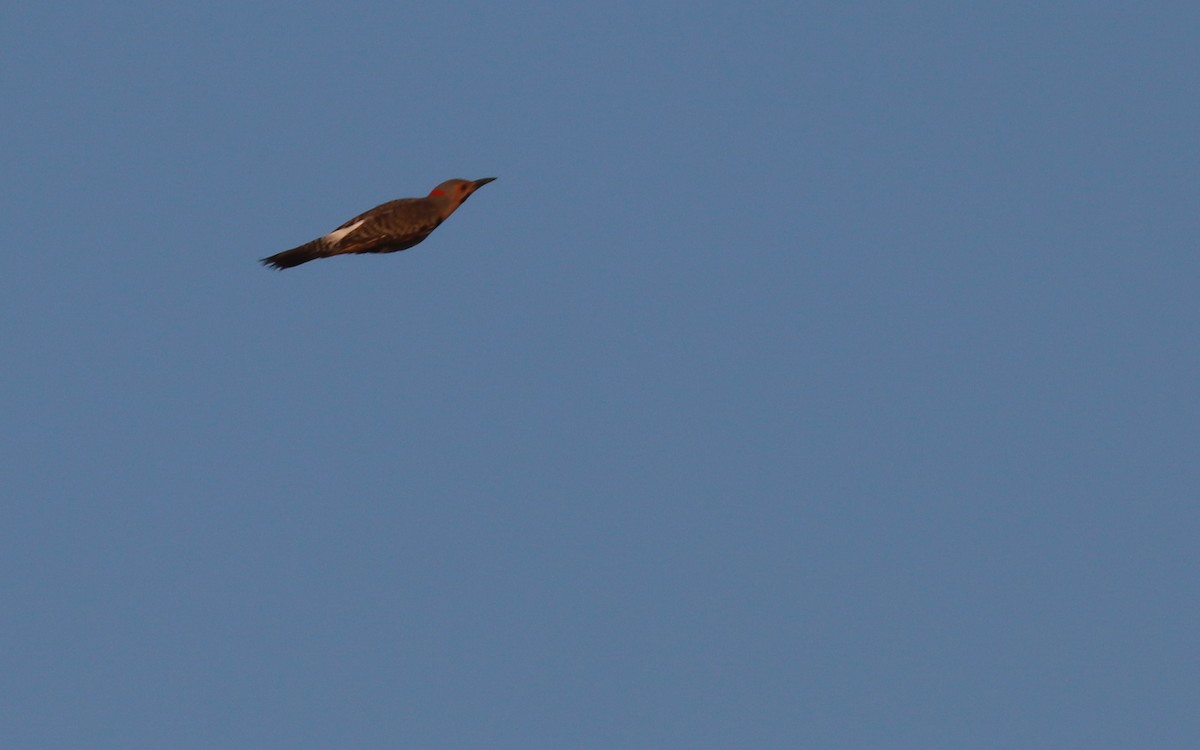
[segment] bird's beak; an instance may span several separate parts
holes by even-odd
[[[484,185],[498,179],[494,177],[489,177],[476,180],[473,183],[473,190],[476,190]]]

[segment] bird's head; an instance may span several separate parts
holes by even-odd
[[[476,190],[486,184],[495,180],[496,178],[491,177],[475,180],[453,179],[445,181],[432,190],[428,197],[443,197],[447,199],[455,206],[459,205],[463,202]]]

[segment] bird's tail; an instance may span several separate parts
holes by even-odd
[[[269,267],[280,270],[297,266],[312,260],[329,256],[328,248],[323,237],[292,249],[284,251],[263,259],[260,262]]]

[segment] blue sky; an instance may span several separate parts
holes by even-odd
[[[3,211],[0,587],[0,737],[19,748],[303,748],[1194,747],[1200,740],[1198,378],[1199,21],[1195,3],[454,3],[131,3],[10,4],[0,11]],[[307,241],[386,199],[423,194],[445,178],[498,176],[423,244],[402,254],[328,259],[276,274],[256,259]]]

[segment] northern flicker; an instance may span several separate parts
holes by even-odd
[[[330,233],[303,245],[262,259],[263,264],[276,269],[290,268],[315,259],[345,254],[387,253],[405,250],[421,242],[462,204],[475,190],[497,178],[484,178],[473,181],[460,179],[447,180],[432,190],[427,197],[398,199],[380,205],[349,220]]]

